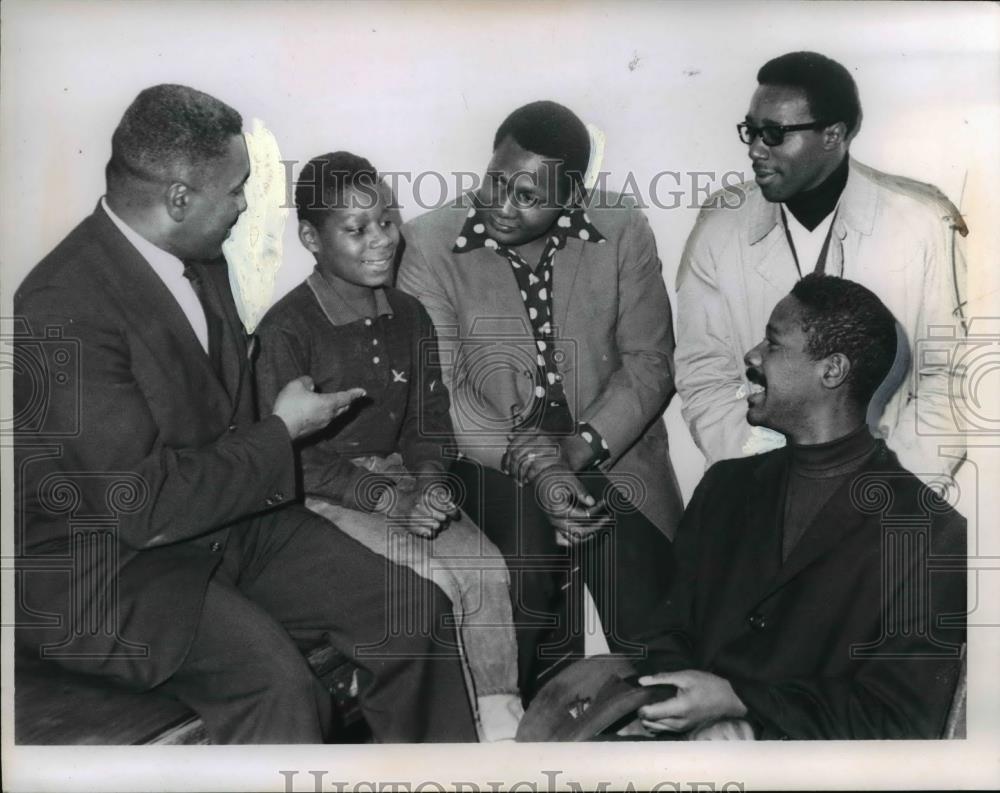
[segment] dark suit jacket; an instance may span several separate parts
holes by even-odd
[[[656,617],[644,672],[700,668],[728,679],[748,709],[759,738],[938,738],[945,721],[959,668],[958,649],[965,640],[966,522],[901,466],[882,441],[872,458],[824,507],[782,565],[781,558],[783,491],[788,456],[786,448],[756,457],[719,462],[708,470],[687,508],[676,539],[677,576],[668,600]]]
[[[166,286],[99,207],[29,273],[14,297],[22,337],[16,338],[17,488],[20,582],[19,639],[70,668],[108,675],[141,689],[161,683],[181,662],[197,625],[207,583],[238,520],[295,496],[292,448],[284,423],[276,416],[255,424],[246,337],[234,305],[224,264],[197,265],[212,311],[207,313],[221,378]]]

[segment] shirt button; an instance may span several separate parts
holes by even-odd
[[[274,506],[282,502],[284,498],[283,494],[279,490],[270,496],[266,497],[264,501],[265,505],[269,507]]]
[[[375,346],[376,346],[380,343],[379,342],[377,338],[372,340],[372,344]]]
[[[766,621],[763,615],[755,611],[748,616],[748,623],[753,630],[762,631],[766,628]]]
[[[219,552],[222,548],[222,543],[218,541],[213,541],[210,545],[210,550],[213,552]]]

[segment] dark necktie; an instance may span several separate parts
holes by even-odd
[[[222,326],[221,319],[213,304],[200,274],[191,263],[185,263],[184,277],[188,279],[203,308],[205,314],[208,334],[208,353],[212,366],[220,380],[224,377],[221,352],[221,340]]]

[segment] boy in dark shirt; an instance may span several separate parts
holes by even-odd
[[[452,502],[443,447],[452,440],[448,391],[441,381],[433,325],[419,301],[391,287],[399,233],[388,212],[388,193],[369,161],[344,151],[313,158],[303,169],[296,188],[300,240],[318,262],[312,275],[269,310],[258,331],[262,347],[256,369],[262,411],[268,413],[281,383],[308,374],[322,393],[362,387],[366,395],[345,414],[297,449],[307,506],[371,549],[435,581],[451,597],[458,623],[482,740],[512,739],[521,711],[517,685],[516,651],[506,566],[498,550]]]

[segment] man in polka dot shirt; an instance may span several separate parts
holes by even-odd
[[[674,391],[671,312],[651,231],[644,216],[621,197],[582,188],[591,148],[587,128],[573,112],[555,102],[534,102],[515,111],[499,126],[482,188],[404,225],[405,247],[396,285],[420,299],[437,327],[443,377],[452,397],[452,417],[461,459],[455,468],[468,484],[466,507],[505,555],[513,577],[522,691],[529,696],[548,657],[558,656],[574,644],[566,623],[565,576],[577,562],[596,603],[610,648],[619,652],[642,652],[634,641],[642,618],[670,582],[671,536],[683,508],[669,459],[662,413]]]

